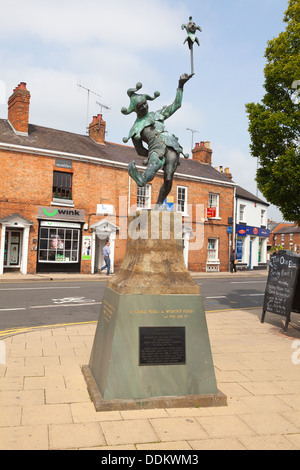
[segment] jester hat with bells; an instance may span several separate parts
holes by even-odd
[[[151,101],[155,100],[156,98],[160,96],[160,92],[158,91],[154,92],[154,96],[153,97],[147,94],[138,94],[135,92],[139,90],[143,87],[142,83],[139,82],[136,84],[136,88],[132,88],[128,89],[127,93],[130,98],[130,104],[128,108],[122,107],[121,111],[124,115],[128,115],[133,112],[137,112],[136,108],[137,108],[138,103],[144,100]],[[122,140],[125,142],[125,139]]]

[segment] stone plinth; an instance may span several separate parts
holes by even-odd
[[[183,258],[182,241],[182,223],[180,214],[154,212],[154,216],[150,211],[142,211],[129,219],[129,235],[126,254],[120,270],[109,282],[105,291],[89,364],[83,367],[83,372],[97,411],[122,409],[200,406],[217,406],[226,405],[226,398],[217,388],[203,302],[199,288],[186,269]]]
[[[120,269],[108,283],[108,287],[121,294],[200,294],[200,288],[194,281],[186,268],[183,256],[182,239],[182,215],[179,213],[143,210],[129,217],[128,226],[128,236],[126,253]]]

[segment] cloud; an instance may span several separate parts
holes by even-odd
[[[112,109],[103,116],[107,123],[107,140],[120,144],[127,134],[136,116],[123,116],[120,111],[122,106],[128,106],[127,90],[139,81],[143,83],[143,90],[151,95],[156,90],[161,91],[161,97],[149,106],[154,111],[174,100],[179,75],[190,70],[190,58],[187,45],[182,45],[187,33],[180,29],[191,13],[204,30],[199,36],[201,47],[195,50],[195,76],[185,87],[182,108],[166,122],[166,128],[177,136],[185,151],[190,153],[192,133],[186,128],[198,130],[193,142],[211,140],[214,164],[230,167],[235,181],[255,194],[256,160],[249,155],[247,125],[244,103],[260,99],[263,64],[263,53],[266,41],[277,27],[273,20],[278,19],[278,10],[266,0],[268,8],[260,17],[261,2],[231,2],[200,2],[176,0],[109,0],[63,0],[12,0],[2,3],[0,21],[0,117],[7,118],[7,100],[15,86],[21,81],[25,81],[31,93],[30,123],[85,134],[86,126],[101,109],[96,100]],[[251,10],[254,18],[260,21],[254,36],[245,33],[254,26],[248,17],[244,22],[236,23],[236,3],[243,12]],[[87,112],[87,92],[76,87],[78,82],[102,96],[90,95],[88,117]]]
[[[182,38],[180,27],[187,14],[186,9],[182,4],[177,5],[163,0],[152,0],[150,4],[147,0],[112,0],[108,2],[103,0],[90,0],[86,3],[79,0],[66,1],[54,0],[49,1],[29,0],[25,2],[17,0],[9,0],[2,9],[0,24],[0,36],[4,38],[7,33],[11,33],[11,22],[7,18],[13,18],[14,32],[15,36],[21,36],[25,34],[37,37],[41,40],[73,47],[96,42],[107,45],[122,48],[129,46],[137,51],[147,48],[156,49],[174,47],[179,34]]]

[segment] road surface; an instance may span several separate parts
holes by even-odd
[[[16,328],[27,327],[97,321],[106,284],[106,279],[98,279],[94,281],[89,280],[71,281],[27,281],[15,283],[0,283],[0,331]],[[200,278],[195,280],[200,285],[206,312],[233,309],[250,309],[262,307],[266,282],[266,277],[259,276],[255,277],[240,277],[233,275],[220,278]]]

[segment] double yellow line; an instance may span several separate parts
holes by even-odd
[[[23,327],[11,329],[0,331],[0,338],[2,338],[6,336],[10,336],[23,333],[30,332],[35,330],[63,327],[70,326],[83,325],[88,324],[97,323],[97,321],[90,321],[86,322],[82,322],[61,324],[48,325],[44,325],[33,327]]]

